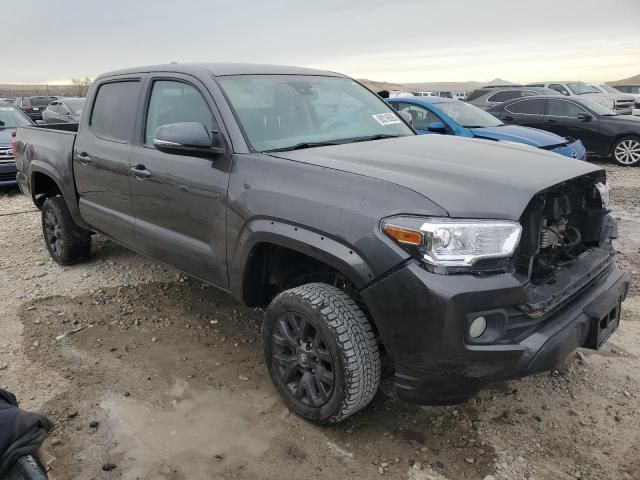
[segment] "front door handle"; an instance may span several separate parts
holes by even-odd
[[[142,180],[147,179],[151,177],[151,171],[147,170],[145,166],[141,164],[139,164],[135,166],[130,168],[130,170],[131,174],[140,180]]]
[[[85,152],[83,152],[77,156],[77,159],[81,164],[86,165],[90,164],[92,162],[92,158]]]
[[[513,121],[514,119],[515,118],[510,116],[507,116],[503,117],[503,120],[506,121]]]
[[[553,119],[547,119],[547,122],[550,123],[557,123],[557,121]]]

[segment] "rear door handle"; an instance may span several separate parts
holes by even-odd
[[[507,116],[503,117],[503,120],[506,121],[513,121],[514,119],[515,118],[510,116]]]
[[[547,122],[550,123],[557,123],[557,121],[553,119],[547,119]]]
[[[85,152],[83,152],[77,156],[77,159],[81,164],[86,165],[90,164],[92,162],[92,158]]]
[[[139,164],[135,166],[130,168],[130,170],[131,174],[140,180],[142,180],[147,179],[151,177],[151,171],[147,170],[145,166],[141,164]]]

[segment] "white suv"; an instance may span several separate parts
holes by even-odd
[[[620,93],[621,92],[614,93],[604,92],[596,87],[579,81],[573,82],[549,82],[528,84],[527,86],[545,87],[557,91],[563,95],[568,96],[579,96],[582,98],[588,98],[620,114],[631,114],[633,109],[634,101],[631,97]]]

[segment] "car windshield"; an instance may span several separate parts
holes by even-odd
[[[72,112],[73,114],[78,115],[82,112],[85,101],[85,98],[70,98],[68,99],[64,99],[63,102]]]
[[[601,93],[595,87],[579,82],[569,83],[568,82],[567,87],[576,95],[580,95],[594,93]]]
[[[598,103],[591,100],[585,99],[580,99],[583,105],[587,107],[595,113],[599,115],[606,116],[615,116],[619,114],[606,107]]]
[[[286,150],[391,137],[414,135],[413,131],[399,118],[392,108],[380,98],[349,78],[337,77],[290,75],[240,75],[223,77],[218,79],[252,147],[258,151]]]
[[[492,115],[481,109],[471,104],[458,101],[453,102],[444,102],[436,104],[435,107],[451,118],[460,125],[467,128],[475,128],[494,127],[503,125],[501,121]]]
[[[5,105],[0,105],[0,129],[12,128],[16,128],[22,126],[33,125],[29,118],[20,111],[13,106]]]

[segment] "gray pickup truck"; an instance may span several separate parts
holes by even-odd
[[[98,77],[91,87],[80,124],[24,127],[17,131],[16,152],[19,184],[41,210],[44,239],[52,258],[63,266],[89,257],[91,235],[96,232],[233,294],[244,305],[265,308],[263,331],[265,361],[274,385],[292,411],[313,422],[334,424],[369,404],[379,387],[382,355],[389,357],[400,399],[423,404],[449,404],[465,400],[490,382],[551,369],[577,347],[599,348],[618,326],[621,304],[628,290],[629,276],[615,267],[612,240],[618,232],[609,211],[605,172],[596,166],[524,146],[434,135],[419,135],[380,98],[351,78],[334,73],[300,68],[236,64],[170,65],[121,70]]]

